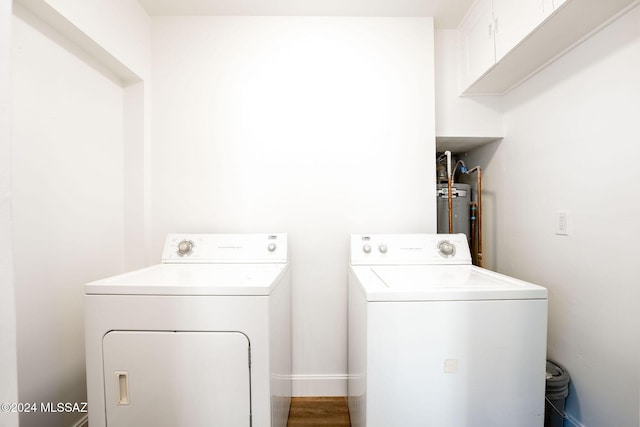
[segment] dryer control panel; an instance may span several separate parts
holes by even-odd
[[[366,235],[351,235],[351,265],[448,265],[455,264],[460,265],[471,264],[471,256],[467,239],[465,234],[370,234]]]
[[[287,239],[287,233],[277,233],[275,234],[169,234],[166,239],[162,259],[162,263],[284,263],[288,262]]]

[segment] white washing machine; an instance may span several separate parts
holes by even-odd
[[[352,427],[410,427],[414,426],[455,427],[542,427],[544,419],[547,307],[547,292],[545,288],[473,266],[465,235],[408,234],[404,235],[352,235],[349,291],[348,398]]]
[[[89,420],[91,427],[174,427],[179,426],[286,427],[291,395],[291,288],[286,234],[261,235],[174,234],[167,237],[161,264],[87,284],[85,289],[86,349]]]

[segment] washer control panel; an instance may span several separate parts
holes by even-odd
[[[287,243],[287,236],[284,232],[274,234],[169,234],[166,239],[162,259],[162,263],[284,263],[288,262]]]
[[[351,235],[351,265],[415,265],[462,264],[471,264],[471,256],[466,235],[462,234],[372,234],[368,235]]]

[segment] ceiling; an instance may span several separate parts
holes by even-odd
[[[458,24],[474,0],[138,0],[150,16],[167,16],[209,15],[232,16],[240,15],[257,16],[374,16],[397,17],[422,17],[433,16],[436,28],[456,28]]]

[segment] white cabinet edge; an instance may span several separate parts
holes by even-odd
[[[585,0],[567,0],[499,61],[491,67],[474,82],[463,91],[463,95],[502,95],[508,92],[529,78],[633,8],[640,4],[640,0],[608,0],[604,2],[589,2]],[[473,15],[467,12],[459,28],[462,28]],[[580,19],[575,18],[580,15]]]

